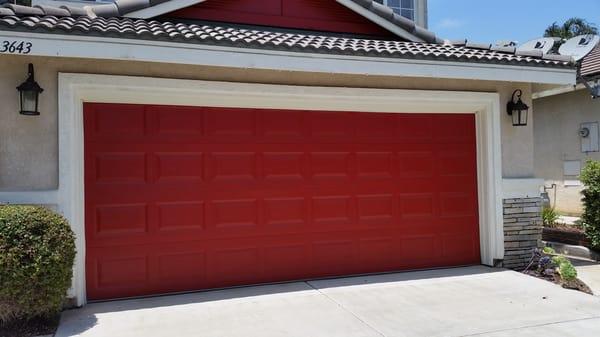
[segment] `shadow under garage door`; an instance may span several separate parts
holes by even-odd
[[[85,155],[86,272],[88,299],[94,300],[310,278],[446,266],[476,264],[480,263],[477,196],[475,118],[473,114],[405,114],[248,109],[85,103],[84,108]]]

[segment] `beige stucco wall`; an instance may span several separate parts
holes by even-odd
[[[441,90],[492,92],[500,92],[502,105],[508,101],[513,90],[517,88],[524,90],[524,100],[530,104],[531,88],[530,84],[483,81],[450,80],[323,74],[209,67],[135,62],[32,57],[0,55],[0,121],[0,191],[46,190],[58,188],[58,151],[57,128],[58,72],[125,75],[170,78],[296,85]],[[510,118],[502,113],[502,137],[503,177],[508,178],[533,177],[533,121],[526,127],[515,128],[511,125]],[[18,114],[18,99],[15,87],[25,79],[28,62],[34,63],[37,81],[45,89],[40,102],[41,117],[22,116]]]
[[[563,165],[564,161],[576,160],[581,162],[582,168],[587,159],[600,160],[600,152],[586,153],[581,153],[581,139],[579,135],[580,124],[586,122],[600,122],[600,100],[592,100],[586,89],[534,100],[534,108],[536,112],[536,117],[534,129],[534,167],[536,177],[544,179],[548,187],[555,183],[557,188],[548,191],[551,202],[558,211],[571,214],[578,214],[582,211],[581,204],[580,186],[565,186],[565,180],[576,180],[578,177],[565,176]]]

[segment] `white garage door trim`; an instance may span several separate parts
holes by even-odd
[[[85,273],[84,187],[84,167],[83,102],[152,104],[257,108],[269,108],[340,111],[437,113],[476,113],[477,152],[481,261],[487,265],[492,265],[495,259],[503,259],[502,199],[500,113],[499,95],[495,93],[345,88],[289,86],[186,80],[164,79],[141,77],[60,73],[59,79],[59,173],[58,208],[69,221],[76,235],[77,254],[71,295],[75,295],[78,305],[86,304]]]

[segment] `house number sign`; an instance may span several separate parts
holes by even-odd
[[[0,44],[0,53],[21,54],[29,54],[31,51],[32,43],[28,41],[23,41],[15,40],[11,41],[7,40],[3,40]]]

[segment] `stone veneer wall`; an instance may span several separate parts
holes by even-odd
[[[513,269],[524,269],[530,260],[534,248],[541,247],[542,229],[542,219],[541,215],[542,209],[542,200],[540,196],[535,198],[527,198],[507,199],[503,200],[504,236],[505,254],[503,262],[503,267]]]

